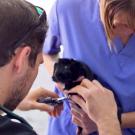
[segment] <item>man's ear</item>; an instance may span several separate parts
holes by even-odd
[[[26,47],[20,48],[18,48],[15,52],[15,56],[13,69],[17,74],[23,72],[25,72],[27,69],[29,65],[29,56],[31,52],[31,48],[27,46]]]

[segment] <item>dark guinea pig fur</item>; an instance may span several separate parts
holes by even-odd
[[[80,84],[82,82],[77,82],[78,78],[82,76],[90,80],[92,80],[96,77],[91,70],[85,63],[72,59],[68,59],[64,58],[65,59],[59,59],[57,63],[55,63],[54,68],[53,76],[52,77],[53,81],[57,82],[61,82],[61,83],[65,84],[65,90],[68,90],[75,86]],[[123,111],[121,104],[118,97],[114,91],[113,90],[114,95],[118,108],[118,118],[121,124],[121,115]]]
[[[59,59],[58,62],[55,63],[54,68],[53,75],[52,77],[53,81],[57,82],[61,82],[61,83],[65,84],[65,89],[70,89],[75,86],[79,84],[81,82],[77,82],[78,78],[82,76],[85,78],[90,79],[88,80],[93,80],[94,76],[91,70],[85,63],[72,59],[62,58],[64,59]]]

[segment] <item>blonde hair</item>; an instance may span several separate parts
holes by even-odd
[[[100,9],[101,19],[105,28],[107,35],[108,41],[111,41],[112,39],[114,25],[113,27],[113,21],[114,17],[118,12],[122,11],[126,13],[127,13],[127,17],[128,27],[134,29],[135,29],[135,0],[100,0]]]

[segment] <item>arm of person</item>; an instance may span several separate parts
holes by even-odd
[[[53,70],[55,62],[58,60],[59,56],[59,54],[55,54],[53,55],[45,54],[44,52],[43,57],[45,66],[50,76],[54,75],[53,74]]]
[[[114,97],[113,93],[105,88],[98,82],[94,80],[92,82],[86,79],[84,79],[81,84],[75,87],[66,93],[69,94],[73,93],[78,95],[73,95],[72,94],[71,99],[77,104],[88,114],[89,118],[95,122],[97,126],[98,131],[100,135],[122,135],[120,125],[117,114],[117,106]]]
[[[99,134],[100,135],[122,135],[120,127],[120,124],[117,117],[112,117],[105,119],[103,121],[103,119],[99,122],[97,123]]]
[[[44,103],[41,103],[37,102],[38,99],[42,97],[46,98],[47,97],[58,98],[58,95],[54,92],[47,90],[43,88],[39,88],[34,90],[29,91],[29,92],[25,98],[23,100],[18,106],[17,109],[19,109],[23,111],[33,110],[38,109],[36,110],[44,111],[48,112],[51,116],[59,116],[63,108],[63,105],[59,105],[54,107],[55,106],[48,105]]]
[[[135,128],[135,112],[129,112],[127,113],[123,113],[121,117],[122,122],[121,127],[124,128]]]
[[[54,3],[54,4],[49,14],[47,20],[48,18],[48,24],[49,26],[46,38],[45,37],[45,41],[43,49],[43,55],[44,61],[46,68],[50,75],[52,75],[53,71],[53,68],[54,64],[57,60],[59,56],[59,52],[62,50],[60,50],[61,40],[59,28],[58,14],[57,10],[58,6],[57,4],[57,0]]]

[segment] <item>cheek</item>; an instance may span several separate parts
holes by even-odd
[[[123,26],[117,26],[114,30],[114,34],[117,35],[123,36],[121,35],[125,36],[129,36],[135,32],[131,29]]]
[[[32,75],[33,80],[35,80],[38,74],[38,72],[39,68],[38,67],[33,70],[31,75]]]
[[[38,67],[33,67],[35,68],[30,68],[28,72],[29,76],[28,75],[30,82],[32,82],[33,83],[36,78],[38,74]]]

